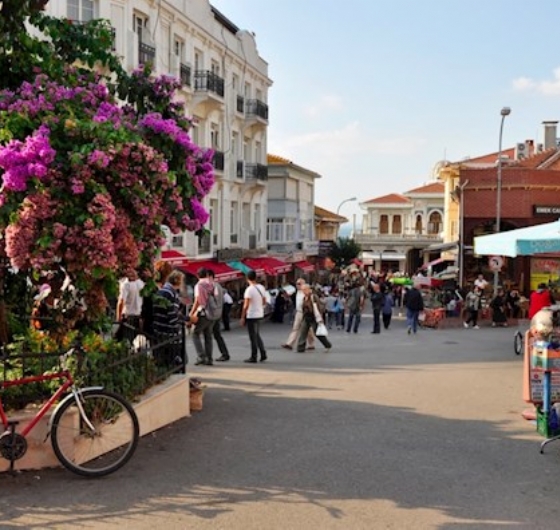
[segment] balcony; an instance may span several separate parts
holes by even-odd
[[[245,108],[245,114],[247,120],[255,120],[264,124],[268,124],[268,105],[261,101],[257,99],[251,99],[246,101]]]
[[[145,65],[149,64],[153,66],[155,65],[155,61],[156,51],[155,47],[149,45],[143,42],[139,42],[138,60],[140,65]]]
[[[225,163],[225,157],[224,152],[218,151],[214,151],[213,162],[214,170],[223,172],[224,171]]]
[[[245,108],[245,99],[243,96],[239,95],[237,95],[236,104],[236,111],[239,113],[244,114]]]
[[[218,96],[223,98],[224,94],[224,79],[210,71],[200,70],[196,70],[194,78],[195,84],[194,88],[198,91],[203,91],[210,92]]]
[[[251,184],[258,183],[260,184],[266,182],[268,179],[268,166],[263,164],[253,163],[241,162],[242,166],[242,178],[244,178],[245,182]],[[238,161],[238,179],[239,177],[239,171],[240,167]]]
[[[444,240],[437,234],[424,234],[412,233],[390,234],[382,234],[358,232],[353,236],[356,243],[366,250],[373,248],[381,244],[385,245],[390,244],[409,245],[413,247],[418,246],[426,246],[435,243],[440,243]]]
[[[191,87],[192,85],[192,79],[191,81],[192,74],[191,67],[182,63],[180,64],[179,73],[179,77],[181,82],[183,86],[186,86]]]

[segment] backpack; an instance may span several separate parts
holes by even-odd
[[[208,299],[205,308],[205,315],[207,319],[215,321],[220,319],[222,315],[223,305],[223,289],[219,283],[215,283],[213,289],[208,295]]]

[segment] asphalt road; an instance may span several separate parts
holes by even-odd
[[[248,339],[243,328],[225,334],[234,360],[224,365],[190,369],[208,385],[203,411],[142,439],[134,459],[117,474],[100,480],[85,480],[59,469],[24,473],[14,477],[0,474],[0,528],[74,529],[79,528],[164,529],[396,529],[559,528],[560,441],[539,455],[540,438],[533,425],[520,416],[527,405],[521,400],[521,358],[512,354],[513,329],[447,330],[424,330],[408,337],[403,321],[394,321],[391,331],[372,336],[371,318],[365,318],[358,335],[332,330],[333,351],[324,354],[321,344],[315,352],[300,354],[279,348],[290,327],[267,323],[262,331],[270,359],[266,364],[248,365],[241,361],[248,356]]]

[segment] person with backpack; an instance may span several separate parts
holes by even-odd
[[[263,362],[267,360],[267,353],[260,335],[260,323],[264,317],[264,306],[266,302],[265,290],[263,286],[257,283],[255,270],[252,270],[247,273],[247,279],[249,284],[244,293],[244,301],[241,319],[241,325],[247,325],[248,332],[251,344],[251,356],[243,361],[247,363],[257,363],[257,355],[260,351],[260,361]]]
[[[214,287],[212,304],[210,302],[207,307],[207,318],[215,322],[213,329],[213,336],[218,346],[221,356],[215,360],[221,362],[226,362],[230,360],[230,355],[226,344],[221,334],[221,326],[220,321],[223,315],[224,301],[224,290],[220,283],[213,281],[216,279],[213,271],[209,269],[207,272],[209,278],[213,283]]]
[[[195,365],[202,365],[213,366],[213,330],[216,323],[217,301],[214,295],[214,283],[208,274],[208,270],[202,267],[198,272],[199,280],[194,289],[194,302],[190,312],[190,321],[195,324],[193,335],[193,342],[198,355]],[[204,347],[202,343],[201,337],[204,337]]]

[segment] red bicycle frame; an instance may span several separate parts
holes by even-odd
[[[37,382],[49,381],[56,379],[64,379],[64,382],[51,397],[41,408],[31,421],[23,430],[20,434],[25,438],[29,433],[42,418],[52,406],[74,383],[72,376],[68,370],[64,370],[53,374],[48,374],[37,376],[31,376],[9,381],[0,382],[0,389],[16,386],[21,386]],[[0,423],[6,430],[9,425],[9,420],[4,410],[2,402],[0,397]]]

